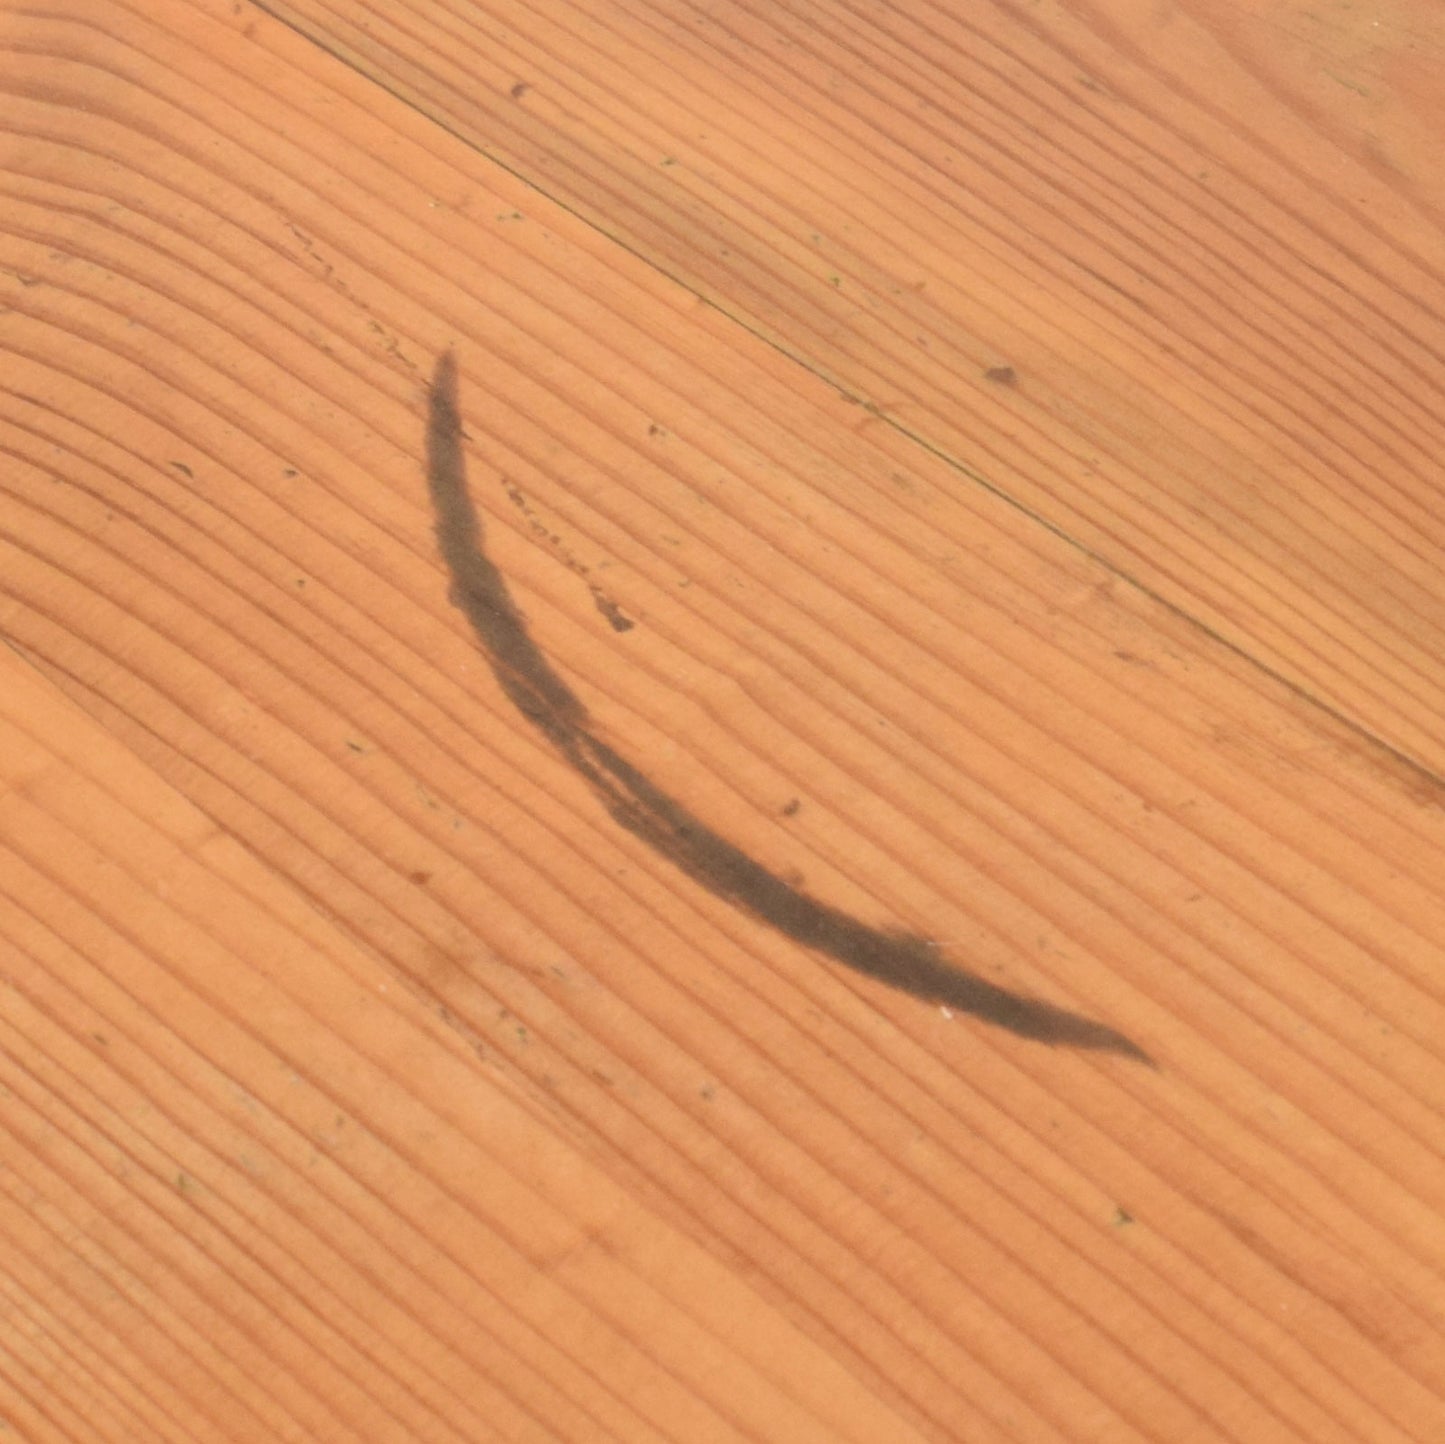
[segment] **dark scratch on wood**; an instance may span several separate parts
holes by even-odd
[[[664,792],[595,733],[587,709],[538,648],[501,575],[484,551],[482,525],[467,488],[455,358],[449,351],[438,360],[430,390],[425,460],[439,548],[451,577],[450,597],[467,618],[503,692],[590,785],[613,819],[710,892],[799,943],[861,973],[930,1002],[969,1014],[1022,1037],[1054,1045],[1110,1051],[1144,1062],[1152,1062],[1136,1044],[1109,1027],[1034,998],[1007,990],[941,959],[934,944],[919,936],[875,928],[807,895],[744,853]]]

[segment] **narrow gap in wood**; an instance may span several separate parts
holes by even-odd
[[[351,58],[324,34],[299,24],[288,14],[274,8],[268,0],[251,0],[256,8],[537,194],[547,202],[663,277],[763,344],[835,390],[842,398],[861,406],[900,435],[1080,553],[1141,596],[1163,608],[1296,697],[1428,781],[1445,787],[1445,775],[1403,750],[1208,624],[1199,616],[1159,592],[929,438],[906,425],[779,338],[769,334],[729,308],[723,298],[708,294],[592,217],[484,147]]]

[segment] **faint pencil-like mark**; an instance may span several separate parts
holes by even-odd
[[[1149,1064],[1149,1056],[1128,1038],[1109,1027],[1037,999],[1009,991],[944,961],[927,938],[872,927],[803,893],[721,837],[597,736],[586,708],[538,648],[499,571],[484,552],[482,523],[468,493],[454,356],[449,350],[438,360],[430,390],[425,460],[439,550],[451,576],[451,599],[466,616],[504,693],[594,790],[615,821],[714,894],[798,942],[864,974],[930,1002],[970,1014],[1022,1037],[1054,1045],[1111,1051]]]

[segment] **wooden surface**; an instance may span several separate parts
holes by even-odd
[[[1209,1441],[1398,1444],[1445,1439],[1445,591],[1440,459],[1445,430],[1445,22],[1424,0],[1383,5],[784,3],[64,0],[4,10],[0,440],[0,1438],[33,1441]],[[792,939],[669,858],[578,766],[578,738],[527,709],[451,600],[426,477],[429,379],[450,349],[485,556],[601,748],[798,896],[1129,1037],[1154,1060],[1041,1045],[881,984]]]

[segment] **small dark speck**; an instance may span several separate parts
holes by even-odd
[[[1006,386],[1015,386],[1017,382],[1017,374],[1011,366],[993,366],[984,371],[985,379],[996,384]]]
[[[193,478],[193,473],[190,467],[184,463],[177,461],[173,461],[169,464],[174,468],[188,478]]]
[[[1121,1206],[1116,1206],[1115,1212],[1111,1222],[1113,1227],[1118,1228],[1126,1227],[1134,1223],[1134,1217]]]
[[[648,436],[655,437],[665,435],[664,429],[655,423],[650,423],[648,429]]]
[[[531,87],[527,82],[522,81],[518,81],[510,87],[510,93],[512,98],[518,100],[522,99]]]
[[[799,812],[801,805],[800,800],[795,797],[788,802],[782,809],[782,815],[790,817],[795,815]]]
[[[597,609],[606,619],[615,632],[623,633],[631,630],[636,624],[624,614],[618,605],[603,593],[594,590],[593,597]]]
[[[346,746],[352,751],[359,754],[364,752],[364,745],[350,739],[346,739]]]
[[[431,880],[433,875],[430,871],[417,870],[409,873],[408,876],[410,882],[419,887],[427,885]]]
[[[293,479],[300,474],[296,468],[287,467],[282,470],[283,479]]]

